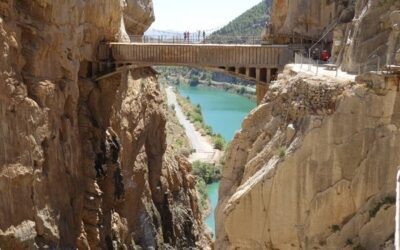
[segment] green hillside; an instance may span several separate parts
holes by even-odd
[[[253,7],[241,15],[219,30],[211,34],[210,38],[213,39],[219,36],[260,36],[263,28],[265,24],[269,18],[268,12],[267,10],[271,8],[272,4],[272,0],[264,0],[257,5]]]

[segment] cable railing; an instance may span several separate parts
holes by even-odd
[[[388,73],[393,72],[400,72],[400,50],[399,52],[393,51],[395,52],[392,52],[388,60],[386,65],[384,65],[383,69],[387,71]],[[399,60],[396,59],[396,57],[399,57]]]
[[[385,64],[382,63],[382,57],[376,54],[372,54],[363,62],[356,65],[355,70],[350,72],[349,74],[353,74],[362,75],[366,73],[373,72],[380,74],[400,74],[400,66],[398,62],[396,66],[395,54],[390,57],[389,61]],[[318,75],[321,68],[324,68],[331,72],[335,71],[335,74],[329,74],[332,76],[338,77],[342,72],[339,65],[333,64],[329,61],[325,61],[317,59],[310,58],[301,53],[295,53],[295,58],[294,62],[300,69],[307,68],[304,66],[308,64],[307,71],[314,73]]]
[[[211,36],[205,37],[201,35],[193,34],[189,34],[189,36],[178,35],[174,35],[162,36],[164,35],[156,36],[150,36],[146,35],[142,36],[130,36],[130,41],[134,43],[149,43],[162,44],[160,43],[167,44],[247,44],[251,45],[262,44],[262,40],[260,36],[217,36],[213,35]]]
[[[308,53],[308,58],[311,60],[312,51],[320,42],[324,40],[327,35],[331,33],[331,32],[336,26],[338,22],[339,21],[336,21],[332,23],[326,28],[326,32],[322,35],[320,39],[309,48]],[[311,68],[311,64],[309,64],[309,69]]]
[[[310,57],[305,56],[301,53],[295,53],[295,64],[299,64],[300,65],[300,69],[303,69],[304,65],[308,65],[308,71],[312,72],[311,66],[315,67],[315,73],[317,76],[321,67],[326,67],[326,66],[332,70],[335,70],[336,72],[335,76],[337,77],[338,75],[339,69],[340,68],[335,65],[330,63],[330,61],[325,61],[317,59],[314,59]]]
[[[381,72],[381,57],[376,54],[372,54],[374,55],[369,56],[365,62],[359,64],[358,69],[358,75],[364,74],[368,72],[373,72],[373,71],[377,72]]]
[[[151,43],[186,44],[247,44],[251,45],[268,44],[268,42],[263,39],[258,35],[213,35],[205,36],[201,34],[191,33],[187,36],[181,35],[148,35],[144,35],[130,36],[130,41],[136,43]],[[314,38],[298,34],[293,33],[289,35],[277,34],[268,37],[268,39],[272,41],[272,45],[276,41],[283,39],[289,39],[288,42],[290,44],[312,44],[317,40]]]

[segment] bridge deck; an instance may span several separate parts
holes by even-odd
[[[217,67],[229,67],[280,68],[284,66],[291,58],[289,47],[285,45],[227,45],[205,44],[186,44],[132,43],[112,43],[100,50],[100,60],[108,59],[111,47],[112,56],[115,61],[119,63],[129,63],[137,65],[173,65],[190,66],[214,68]]]
[[[102,76],[96,78],[97,80],[103,79],[129,67],[141,67],[162,65],[173,66],[186,66],[213,70],[222,72],[236,76],[257,83],[257,100],[260,102],[268,89],[268,84],[277,78],[278,72],[288,63],[293,59],[293,53],[289,46],[285,45],[267,45],[199,44],[141,43],[107,43],[99,45],[99,71],[104,72]],[[109,68],[110,63],[114,68]]]

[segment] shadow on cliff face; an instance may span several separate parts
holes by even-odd
[[[352,21],[355,15],[355,0],[342,0],[340,1],[339,2],[339,7],[338,7],[340,11],[338,19],[338,23],[340,24],[344,23],[348,23]]]
[[[98,83],[91,82],[92,69],[96,54],[95,44],[104,37],[110,40],[117,38],[121,28],[121,16],[126,15],[128,29],[139,34],[149,26],[153,18],[151,0],[127,1],[128,7],[123,11],[119,1],[112,0],[96,1],[71,1],[12,0],[1,1],[0,14],[2,21],[0,25],[1,56],[0,113],[0,187],[0,202],[0,248],[11,249],[51,248],[76,249],[136,248],[134,246],[161,248],[170,241],[177,248],[183,248],[183,242],[193,234],[197,241],[202,237],[201,220],[198,215],[194,185],[187,185],[189,172],[186,167],[182,170],[172,155],[166,156],[163,104],[153,73],[149,70],[141,69],[128,74],[122,74]],[[176,202],[183,206],[194,226],[186,236],[175,216],[174,209]],[[180,201],[171,195],[171,188],[180,189]],[[169,236],[170,226],[174,225],[174,232]],[[188,245],[195,246],[197,242],[189,241]],[[147,220],[147,224],[141,222],[142,217]],[[168,207],[162,204],[168,200]],[[173,184],[169,179],[177,180]]]
[[[87,176],[86,193],[83,215],[83,221],[88,243],[92,247],[111,247],[116,244],[132,245],[132,242],[143,247],[165,248],[181,247],[185,248],[196,247],[202,236],[202,219],[197,206],[197,199],[194,189],[194,183],[189,184],[187,179],[190,171],[167,153],[166,134],[166,120],[163,108],[163,101],[152,69],[142,69],[109,78],[98,83],[94,83],[83,77],[88,75],[83,69],[79,82],[80,88],[79,120],[82,144],[84,149],[83,164]],[[114,223],[121,224],[122,230],[112,227]]]

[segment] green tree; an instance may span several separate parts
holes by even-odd
[[[192,76],[189,82],[189,85],[193,87],[198,86],[196,85],[200,84],[199,77],[197,76]]]
[[[219,134],[217,134],[214,138],[214,148],[220,150],[224,150],[225,146],[226,146],[226,142],[224,138]]]

